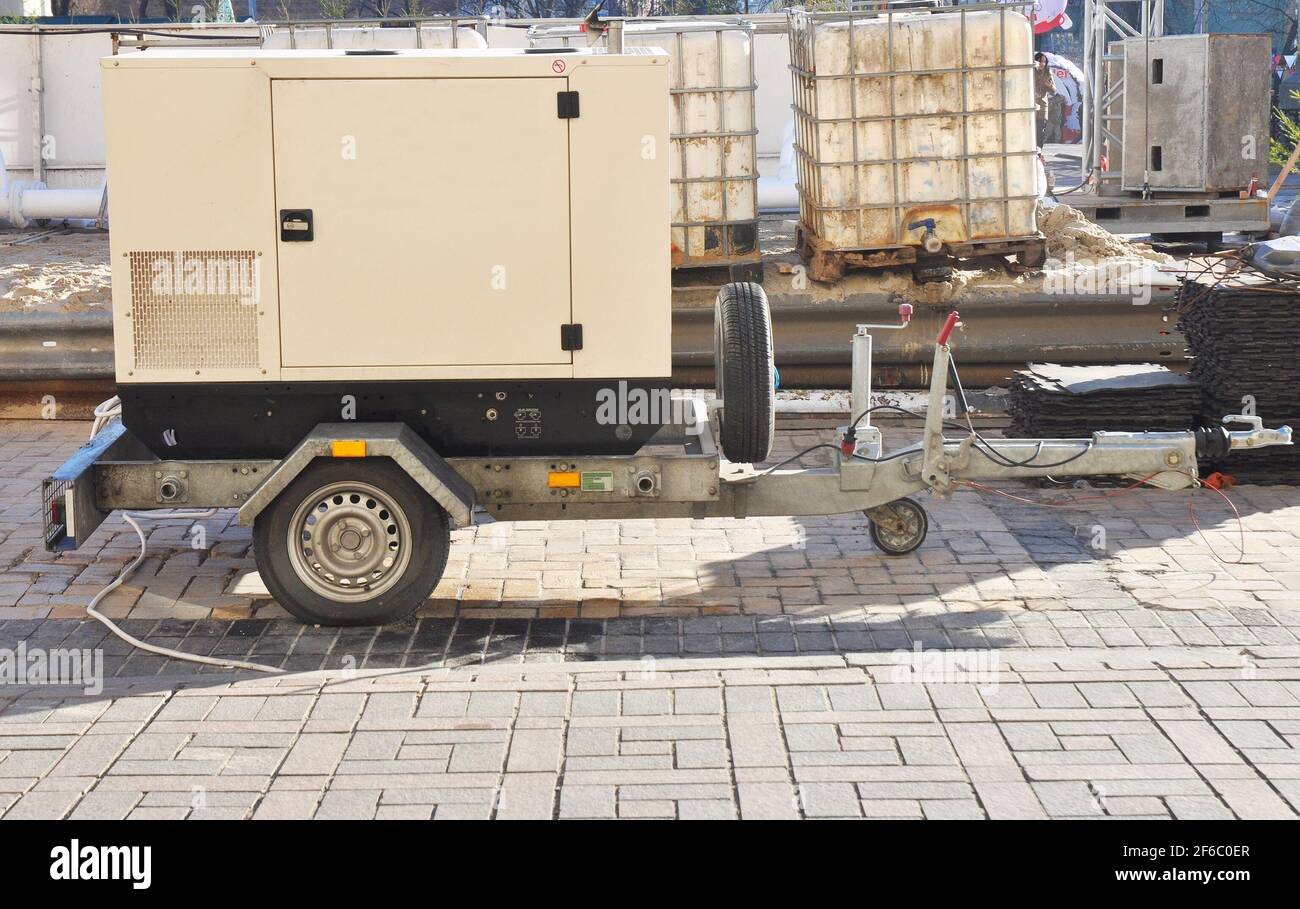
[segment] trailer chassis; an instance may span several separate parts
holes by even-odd
[[[650,444],[635,455],[552,457],[441,457],[403,423],[321,423],[284,459],[165,460],[153,455],[119,423],[110,424],[43,483],[46,548],[64,550],[79,548],[113,509],[235,508],[240,524],[252,524],[306,468],[324,458],[390,458],[443,508],[450,528],[473,524],[476,509],[498,521],[805,516],[863,512],[871,522],[873,539],[889,554],[909,552],[923,542],[927,524],[922,507],[907,497],[924,489],[945,497],[968,482],[1034,477],[1123,476],[1166,490],[1198,485],[1197,457],[1222,455],[1229,449],[1291,444],[1291,428],[1265,429],[1257,416],[1225,416],[1223,426],[1184,432],[1095,433],[1088,439],[985,439],[971,426],[961,438],[948,438],[944,432],[965,409],[960,385],[950,367],[949,338],[959,318],[953,311],[935,343],[931,383],[920,441],[885,455],[879,430],[869,422],[871,331],[907,327],[911,308],[903,306],[898,326],[860,326],[853,340],[853,419],[839,430],[830,467],[761,469],[725,460],[715,443],[718,410],[695,398],[685,402],[685,421],[663,428]],[[1247,429],[1227,429],[1233,423],[1246,423]],[[950,374],[956,395],[948,395]]]

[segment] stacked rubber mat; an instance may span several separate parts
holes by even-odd
[[[1016,437],[1061,438],[1086,438],[1096,431],[1136,432],[1147,431],[1187,431],[1194,427],[1200,406],[1200,394],[1196,384],[1186,377],[1154,364],[1084,367],[1033,364],[1015,374],[1007,403],[1011,421],[1007,435]]]
[[[1184,283],[1179,293],[1180,329],[1185,336],[1192,359],[1190,374],[1201,389],[1200,424],[1218,424],[1224,415],[1253,411],[1269,427],[1300,426],[1300,283],[1254,280],[1244,275],[1228,280],[1195,279]],[[1202,476],[1215,469],[1236,478],[1240,483],[1300,485],[1300,445],[1250,451],[1234,451],[1221,461],[1201,465]]]

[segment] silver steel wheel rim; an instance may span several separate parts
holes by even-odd
[[[921,513],[917,507],[909,505],[892,504],[896,519],[901,522],[904,528],[902,532],[894,532],[879,523],[875,523],[875,528],[880,540],[890,549],[899,550],[906,549],[916,541],[921,531]]]
[[[387,591],[402,577],[410,561],[413,541],[408,518],[391,496],[368,484],[350,481],[330,484],[315,491],[298,506],[289,524],[287,542],[291,565],[299,579],[313,592],[336,602],[365,602]]]

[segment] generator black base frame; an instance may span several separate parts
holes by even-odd
[[[287,455],[318,423],[386,422],[406,424],[434,449],[448,456],[558,455],[563,454],[615,455],[635,453],[672,419],[668,379],[465,381],[367,381],[279,383],[123,384],[118,387],[124,425],[159,458],[279,458]]]

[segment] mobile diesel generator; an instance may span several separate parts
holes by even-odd
[[[1256,417],[1228,417],[1246,427],[1153,433],[1096,433],[1084,440],[988,440],[969,421],[949,345],[958,313],[902,306],[899,328],[935,340],[929,403],[919,441],[887,453],[870,417],[870,325],[853,336],[853,413],[837,435],[829,468],[760,468],[772,445],[776,393],[771,321],[763,289],[749,282],[724,285],[715,307],[717,398],[709,403],[671,393],[670,209],[668,57],[654,48],[601,49],[344,51],[151,50],[104,59],[116,371],[121,418],[98,421],[93,439],[43,484],[46,546],[76,550],[114,509],[232,508],[253,530],[255,559],[268,589],[293,616],[319,624],[373,624],[401,619],[425,602],[445,569],[452,529],[473,524],[477,511],[500,521],[866,513],[874,540],[887,554],[909,553],[926,537],[926,512],[908,495],[928,489],[943,495],[972,479],[1117,474],[1170,490],[1198,483],[1197,458],[1239,448],[1291,443],[1290,428],[1266,429]],[[948,386],[958,406],[945,419]]]

